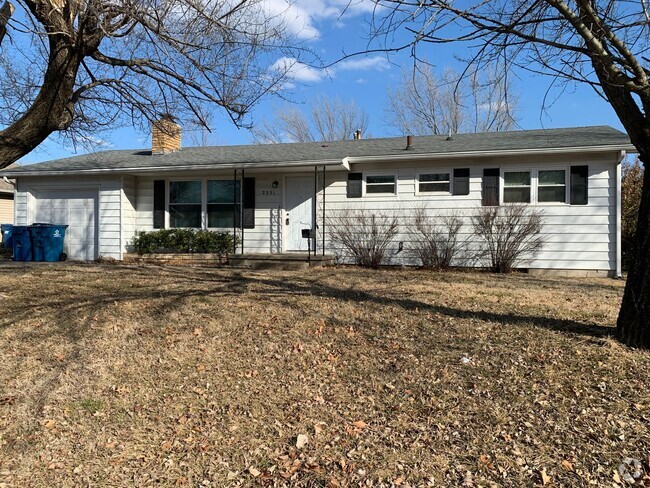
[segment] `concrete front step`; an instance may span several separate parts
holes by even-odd
[[[228,262],[230,266],[245,267],[257,270],[267,270],[271,269],[286,270],[299,270],[306,269],[310,266],[318,266],[316,267],[329,266],[335,264],[335,257],[330,255],[315,255],[308,256],[307,253],[284,253],[280,254],[232,254],[228,256]]]

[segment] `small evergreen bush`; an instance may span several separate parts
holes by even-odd
[[[135,252],[141,255],[158,252],[193,253],[209,253],[225,255],[232,252],[234,236],[230,232],[186,229],[163,229],[155,231],[138,231],[133,239],[133,245]]]

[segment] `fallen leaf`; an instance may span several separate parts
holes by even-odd
[[[320,434],[323,430],[322,424],[321,423],[317,423],[315,424],[314,425],[314,429],[315,435],[316,435]]]
[[[202,330],[199,328],[195,328],[193,332],[196,337],[197,335],[197,337],[202,335]]]
[[[547,486],[551,481],[551,477],[547,474],[545,469],[542,469],[540,473],[541,478],[543,487],[544,486]]]
[[[563,460],[562,463],[561,463],[564,468],[569,471],[573,471],[574,468],[573,467],[572,463],[571,463],[567,460]]]
[[[43,424],[46,429],[50,429],[54,428],[55,424],[56,424],[56,420],[52,419],[45,421],[44,424]]]
[[[362,421],[356,421],[352,423],[353,426],[359,429],[363,429],[367,427],[368,425],[366,422]]]
[[[304,448],[307,444],[308,443],[308,439],[307,435],[301,434],[300,433],[297,437],[296,442],[296,448],[300,449]]]
[[[249,473],[254,477],[256,477],[260,476],[261,472],[255,468],[251,466],[249,469]]]

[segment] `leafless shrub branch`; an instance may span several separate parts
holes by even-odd
[[[377,268],[384,263],[387,249],[398,233],[399,229],[397,217],[379,213],[375,213],[365,210],[342,210],[329,219],[328,225],[331,241],[337,247],[341,247],[348,256],[357,264],[364,267]]]
[[[505,205],[497,207],[481,207],[478,213],[472,217],[472,224],[474,231],[485,247],[485,253],[489,259],[491,270],[500,273],[508,273],[518,265],[528,260],[541,251],[546,241],[545,237],[541,233],[543,226],[543,214],[541,210],[535,210],[523,205]]]
[[[459,233],[463,225],[462,219],[456,212],[449,215],[440,215],[430,211],[424,205],[415,209],[412,222],[406,227],[412,239],[410,252],[419,259],[424,267],[436,269],[448,269],[464,248],[466,243],[460,238]]]

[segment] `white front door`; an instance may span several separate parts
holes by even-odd
[[[97,257],[96,234],[97,227],[96,222],[97,190],[60,190],[33,190],[34,204],[30,221],[37,223],[46,223],[62,225],[68,225],[64,240],[64,250],[70,260],[92,260]]]
[[[285,191],[286,211],[286,220],[288,223],[286,227],[286,245],[285,250],[290,251],[295,251],[299,250],[304,251],[308,251],[308,240],[302,237],[302,229],[312,229],[312,214],[313,210],[312,205],[314,190],[314,178],[310,176],[303,176],[293,177],[286,177]]]

